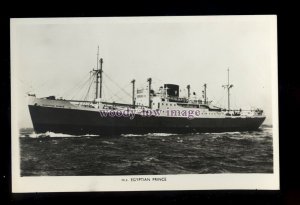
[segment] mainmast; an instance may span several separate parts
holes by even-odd
[[[229,67],[227,70],[228,74],[227,78],[228,76],[228,80],[227,85],[223,85],[222,87],[227,89],[227,93],[228,97],[227,95],[228,99],[228,111],[230,111],[230,90],[233,86],[233,85],[229,83]]]

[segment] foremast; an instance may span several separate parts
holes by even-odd
[[[103,71],[102,67],[103,63],[103,59],[101,57],[99,60],[99,47],[98,45],[97,58],[97,65],[96,69],[91,70],[96,77],[96,81],[95,94],[95,100],[99,98],[102,98],[102,86],[103,76],[102,78]],[[100,67],[99,65],[100,63]]]

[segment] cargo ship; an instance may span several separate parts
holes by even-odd
[[[97,67],[91,71],[92,79],[95,86],[95,95],[93,100],[78,100],[58,98],[55,96],[51,96],[39,98],[33,93],[28,94],[29,101],[28,104],[30,114],[35,132],[40,133],[50,132],[81,135],[90,134],[103,135],[101,134],[156,133],[178,133],[211,132],[246,131],[258,130],[266,118],[262,109],[231,109],[230,104],[230,90],[234,87],[229,81],[229,68],[228,71],[228,82],[223,86],[227,93],[227,108],[216,106],[207,97],[207,85],[204,83],[201,99],[191,92],[191,85],[185,87],[187,92],[185,96],[180,96],[180,85],[164,83],[156,90],[152,89],[152,78],[147,78],[147,87],[135,89],[135,80],[131,80],[132,88],[132,103],[112,102],[108,102],[102,98],[103,80],[103,59],[99,57],[99,48],[98,46],[97,59]]]

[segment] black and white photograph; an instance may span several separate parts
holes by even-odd
[[[12,192],[121,191],[179,190],[248,189],[279,190],[278,90],[277,75],[277,20],[275,15],[227,16],[179,16],[157,17],[108,17],[86,18],[25,18],[11,19],[11,42],[12,162]]]

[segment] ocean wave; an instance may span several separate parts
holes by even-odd
[[[113,142],[105,141],[102,141],[103,144],[108,144],[112,145],[116,143]]]
[[[208,132],[202,134],[209,135],[233,135],[231,134],[235,135],[239,135],[242,133],[240,132],[233,131],[231,132],[219,132],[213,133],[215,132]]]
[[[260,140],[264,140],[268,137],[266,136],[250,135],[241,135],[239,136],[229,136],[230,139],[237,140],[256,140],[254,141]]]
[[[89,134],[83,135],[74,135],[59,133],[49,132],[45,132],[47,133],[36,133],[24,134],[19,137],[39,138],[43,138],[47,137],[58,138],[63,137],[61,138],[70,137],[91,137],[100,136],[98,135]]]
[[[160,160],[154,157],[145,157],[144,156],[143,161],[149,162],[156,161],[156,162],[159,161],[160,161]]]
[[[122,137],[163,137],[177,135],[173,133],[148,133],[146,134],[121,134]]]
[[[163,137],[168,136],[176,135],[178,134],[170,133],[149,133],[145,135],[148,136],[159,136]]]
[[[140,137],[145,135],[139,134],[121,134],[122,137]]]

